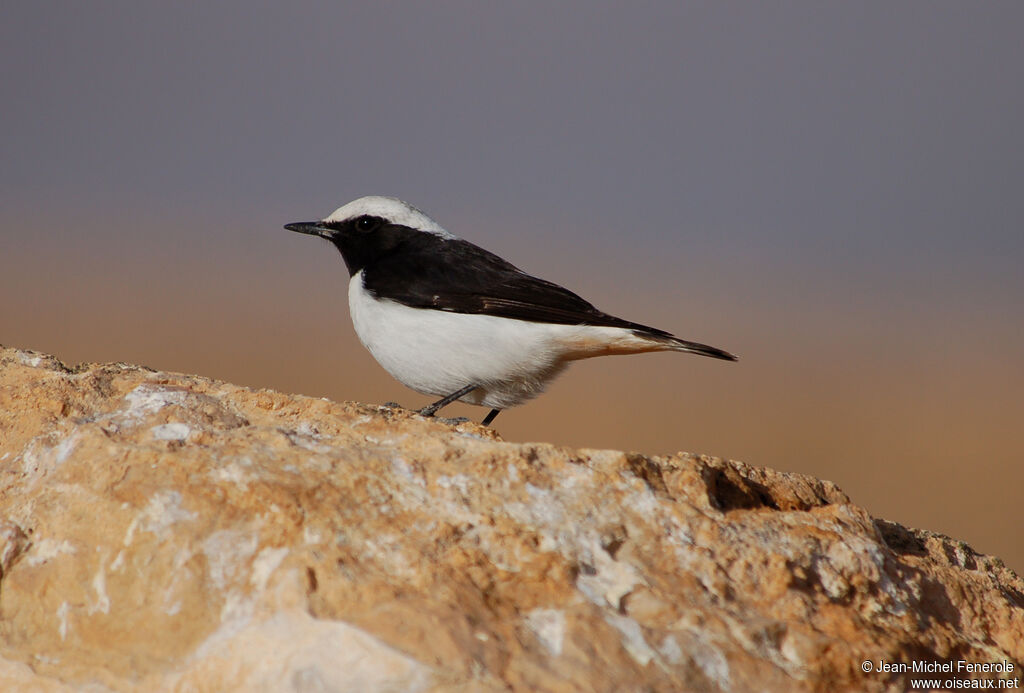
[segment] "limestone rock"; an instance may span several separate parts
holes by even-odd
[[[974,676],[1016,678],[1024,661],[1024,582],[1001,563],[947,537],[874,519],[830,482],[684,453],[664,457],[503,442],[492,429],[421,418],[407,411],[288,395],[121,364],[66,367],[51,356],[3,348],[0,364],[0,690],[179,691],[595,691],[904,690],[907,674],[862,672],[863,660],[1009,662],[1013,672]]]

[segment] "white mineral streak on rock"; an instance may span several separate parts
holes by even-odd
[[[165,490],[158,492],[151,496],[147,504],[139,516],[142,529],[157,534],[163,533],[176,523],[196,520],[197,514],[182,508],[183,496],[179,491]],[[130,539],[126,537],[126,543],[130,543]]]
[[[181,423],[170,423],[154,426],[151,430],[153,437],[158,440],[171,441],[183,441],[187,439],[191,430],[188,425]]]
[[[366,632],[341,621],[315,619],[301,611],[281,611],[264,620],[235,624],[226,624],[209,636],[190,657],[182,672],[171,677],[177,690],[222,690],[228,687],[234,690],[271,691],[330,691],[349,692],[414,693],[427,690],[435,678],[431,668],[400,652]],[[226,661],[234,664],[231,668],[225,668]]]
[[[262,549],[253,562],[250,583],[257,592],[264,590],[271,575],[280,565],[289,552],[288,548],[284,547],[273,548],[269,547]]]
[[[68,540],[64,539],[59,540],[47,537],[34,541],[25,561],[28,565],[35,566],[51,560],[63,554],[75,554],[75,549]]]
[[[56,615],[59,624],[58,629],[59,634],[62,641],[66,640],[69,628],[69,622],[70,606],[67,601],[63,601],[57,610]]]
[[[121,411],[122,415],[131,419],[140,420],[152,414],[169,405],[175,404],[180,405],[184,404],[187,392],[181,390],[171,389],[148,383],[142,383],[126,395],[125,400],[128,406]]]
[[[530,629],[553,657],[557,657],[561,655],[565,636],[566,622],[564,611],[556,609],[534,609],[527,614],[525,620]]]
[[[107,593],[106,582],[106,572],[104,566],[107,556],[103,556],[99,562],[96,573],[95,573],[91,584],[95,592],[95,601],[89,605],[88,610],[90,614],[97,612],[107,614],[110,610],[110,599]]]
[[[657,657],[657,653],[648,645],[639,624],[635,620],[612,613],[606,613],[605,620],[620,632],[623,638],[623,645],[627,651],[641,666],[645,666]]]

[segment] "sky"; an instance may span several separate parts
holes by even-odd
[[[576,363],[541,399],[500,416],[495,425],[506,439],[668,454],[684,449],[831,479],[876,516],[953,535],[1024,570],[1019,500],[1024,471],[1019,433],[1024,385],[1024,80],[1024,7],[1018,3],[571,3],[505,3],[21,3],[5,7],[0,25],[0,343],[51,352],[67,361],[126,361],[332,399],[424,405],[426,399],[394,382],[360,346],[348,322],[345,266],[329,245],[282,230],[283,223],[319,218],[361,194],[395,195],[417,205],[452,232],[502,255],[533,274],[564,284],[608,312],[737,353],[736,365],[670,353]],[[465,406],[452,412],[479,417],[485,410]]]

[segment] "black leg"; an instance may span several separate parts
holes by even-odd
[[[485,426],[489,425],[496,417],[501,411],[500,409],[492,409],[485,417],[482,421],[481,424]]]
[[[428,417],[432,416],[441,408],[455,401],[476,389],[478,386],[474,384],[470,384],[435,402],[421,409],[418,413],[423,416]]]

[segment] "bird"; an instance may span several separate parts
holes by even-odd
[[[350,274],[347,300],[356,335],[380,365],[393,377],[414,391],[441,398],[418,411],[422,416],[430,416],[454,401],[491,408],[481,423],[488,426],[502,410],[521,404],[539,395],[572,361],[599,356],[668,351],[690,353],[730,361],[738,359],[723,349],[679,338],[668,332],[607,314],[568,289],[527,273],[499,256],[450,233],[417,208],[395,197],[365,196],[345,204],[320,221],[286,223],[285,230],[326,238],[340,253]]]

